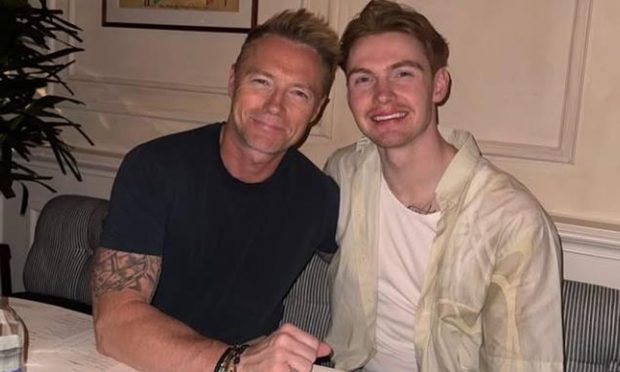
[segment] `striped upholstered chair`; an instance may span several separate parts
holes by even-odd
[[[620,290],[600,286],[592,284],[570,281],[563,281],[563,295],[566,367],[566,372],[620,372]]]
[[[14,296],[54,304],[87,313],[91,313],[90,279],[93,253],[99,242],[103,219],[107,213],[108,204],[106,200],[83,196],[71,195],[59,195],[47,202],[42,210],[36,225],[33,243],[26,259],[23,275],[25,291],[11,294]]]
[[[316,336],[317,338],[322,339],[326,336],[328,330],[330,319],[329,296],[327,277],[327,270],[328,264],[315,254],[300,276],[292,287],[284,301],[284,312],[282,322],[288,322],[296,325],[307,332]]]

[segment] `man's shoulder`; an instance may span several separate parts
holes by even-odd
[[[363,138],[354,143],[336,150],[328,159],[325,167],[326,173],[334,177],[350,172],[355,172],[359,167],[363,165],[366,160],[377,154],[376,147],[368,138]]]
[[[204,141],[217,135],[221,126],[222,125],[219,123],[205,125],[197,128],[169,134],[145,142],[135,147],[135,148],[141,151],[173,149],[182,149],[186,146],[197,145],[205,145]]]
[[[318,183],[326,186],[331,189],[335,186],[334,181],[309,159],[302,153],[298,150],[294,149],[289,151],[288,155],[284,158],[296,178],[300,178],[303,182]]]
[[[208,141],[219,133],[220,124],[216,123],[203,126],[197,128],[165,135],[148,141],[138,145],[128,152],[125,160],[140,159],[144,161],[155,160],[166,161],[166,159],[175,161],[179,161],[179,157],[191,158],[197,156],[196,152],[204,153],[208,146]]]
[[[328,161],[334,161],[332,162],[342,163],[357,162],[361,161],[371,154],[376,153],[376,146],[369,139],[364,137],[353,143],[349,145],[343,147],[335,151],[330,157]]]
[[[552,220],[541,204],[530,190],[515,177],[486,161],[481,161],[476,173],[473,178],[459,210],[459,220],[481,232],[487,242],[496,242],[495,247],[499,249],[509,249],[502,254],[511,253],[510,249],[515,248],[515,243],[519,244],[525,239],[529,242],[535,242],[537,249],[545,249],[549,244],[557,249],[557,231]]]
[[[514,218],[546,218],[544,210],[538,200],[530,190],[514,176],[502,170],[484,158],[479,163],[476,172],[471,181],[468,192],[471,198],[478,199],[482,207],[490,211],[501,207],[504,216],[511,216]]]

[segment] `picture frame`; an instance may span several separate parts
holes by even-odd
[[[233,11],[177,9],[140,7],[122,7],[123,0],[102,0],[102,27],[111,27],[194,31],[240,33],[246,33],[256,26],[258,11],[258,0],[238,0],[239,4],[238,11]]]

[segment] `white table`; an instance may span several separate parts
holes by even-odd
[[[136,371],[136,370],[105,356],[99,354],[96,350],[91,316],[74,311],[42,303],[10,297],[9,304],[17,312],[24,322],[28,331],[27,372],[77,372],[94,371],[121,372]]]
[[[99,354],[96,350],[93,330],[92,317],[86,314],[42,303],[16,298],[9,298],[9,304],[17,312],[24,322],[28,331],[27,372],[82,372],[95,371],[118,372],[128,372],[136,370],[112,359]],[[315,366],[311,372],[336,372],[336,370],[319,366]]]

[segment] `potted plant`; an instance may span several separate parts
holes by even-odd
[[[62,11],[48,8],[45,0],[40,0],[40,7],[32,7],[27,0],[0,0],[0,191],[6,199],[16,196],[14,189],[16,183],[21,185],[22,193],[21,210],[24,214],[28,201],[27,181],[42,185],[54,193],[56,191],[47,183],[52,177],[40,174],[26,165],[31,159],[32,149],[40,147],[50,148],[63,175],[67,173],[66,168],[81,182],[81,177],[76,160],[71,152],[73,148],[60,137],[65,128],[74,128],[92,145],[94,144],[82,130],[80,124],[74,122],[63,115],[56,106],[62,103],[83,104],[79,100],[59,95],[46,94],[45,88],[52,84],[58,84],[63,87],[72,95],[74,94],[63,80],[60,73],[75,61],[66,61],[67,56],[84,50],[73,46],[72,42],[81,42],[79,35],[80,28],[61,18]],[[49,41],[53,41],[62,47],[55,50],[50,49]]]

